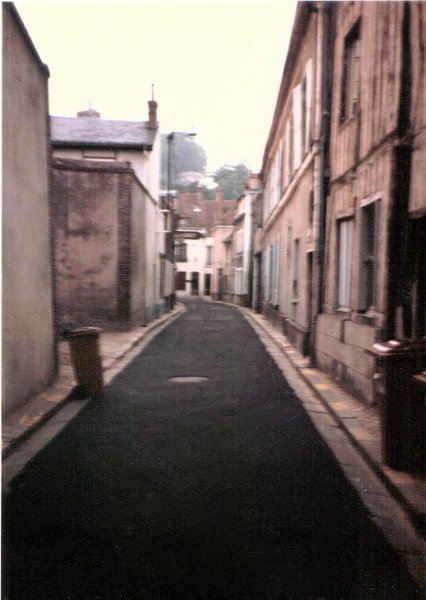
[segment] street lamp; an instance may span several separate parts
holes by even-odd
[[[174,207],[174,203],[172,202],[171,183],[171,172],[173,148],[173,142],[176,136],[180,136],[186,138],[192,138],[196,136],[196,132],[171,132],[166,136],[167,142],[167,215],[168,225],[166,228],[166,255],[169,259],[172,266],[172,270],[171,295],[169,300],[170,304],[170,308],[173,308],[175,301],[175,268],[174,245],[175,220]]]

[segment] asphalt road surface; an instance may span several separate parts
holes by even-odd
[[[188,311],[155,339],[109,386],[104,400],[90,403],[64,431],[40,452],[12,484],[10,493],[3,501],[3,551],[2,582],[3,598],[10,600],[89,600],[98,599],[151,600],[381,600],[409,600],[421,597],[371,519],[269,355],[237,309],[196,299],[187,303]]]

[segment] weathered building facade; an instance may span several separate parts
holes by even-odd
[[[147,320],[145,282],[152,273],[146,273],[145,242],[146,238],[145,209],[151,199],[131,168],[120,162],[81,161],[55,158],[52,162],[52,215],[55,228],[55,272],[57,293],[56,297],[59,323],[61,329],[85,325],[101,325],[105,327],[120,328],[144,324]]]
[[[233,231],[235,253],[233,257],[234,277],[234,296],[233,301],[237,304],[243,306],[251,306],[253,301],[253,283],[255,267],[254,252],[255,210],[255,203],[257,198],[261,191],[261,183],[258,176],[251,174],[245,188],[244,192],[237,201],[236,210],[236,215],[234,219],[234,233]]]
[[[176,195],[175,204],[177,223],[175,237],[176,285],[177,296],[191,295],[216,296],[218,274],[215,268],[220,260],[217,253],[221,251],[220,245],[218,249],[217,226],[221,224],[231,224],[233,219],[235,207],[235,200],[224,200],[222,188],[218,187],[213,198],[200,186],[196,193],[180,193]]]
[[[272,124],[265,150],[261,176],[263,181],[263,245],[262,270],[263,312],[278,325],[293,344],[304,354],[309,353],[317,306],[320,226],[323,200],[324,164],[323,116],[324,108],[323,76],[324,48],[328,36],[324,42],[326,20],[328,16],[326,3],[300,2],[297,8],[294,25]]]
[[[99,113],[89,109],[76,118],[51,117],[53,153],[51,206],[54,224],[56,303],[60,327],[99,324],[111,328],[120,328],[146,324],[164,310],[164,221],[159,204],[159,140],[156,113],[149,122],[112,121],[101,119]]]
[[[322,309],[317,321],[316,354],[318,365],[333,375],[355,395],[370,403],[374,401],[374,358],[368,351],[376,340],[397,339],[425,335],[425,296],[424,253],[424,218],[425,214],[424,169],[421,165],[425,157],[424,130],[425,100],[424,81],[425,57],[421,50],[424,46],[426,4],[419,2],[355,2],[335,4],[333,8],[335,25],[333,88],[331,119],[330,160],[330,192],[327,204],[327,216],[324,295]]]
[[[2,71],[3,111],[2,235],[3,249],[2,257],[3,363],[3,407],[5,415],[17,408],[49,384],[56,371],[56,349],[52,297],[48,179],[49,175],[50,149],[48,110],[48,69],[42,62],[13,4],[2,3],[3,34],[3,67]]]

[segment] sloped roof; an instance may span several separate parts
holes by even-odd
[[[145,121],[131,121],[111,120],[89,117],[63,117],[51,116],[51,138],[53,145],[59,146],[125,147],[151,150],[157,133],[158,129],[148,127]]]

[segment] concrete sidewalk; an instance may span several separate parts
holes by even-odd
[[[2,455],[3,459],[8,456],[45,423],[51,419],[64,405],[75,397],[77,389],[77,385],[72,368],[68,342],[60,341],[58,349],[58,374],[53,384],[36,396],[22,407],[4,419],[2,423]],[[136,348],[139,350],[142,343],[147,343],[165,327],[182,314],[185,310],[183,305],[177,304],[174,310],[163,315],[146,326],[123,332],[103,332],[100,337],[100,345],[104,382],[106,386],[111,380],[129,361]]]
[[[249,322],[265,333],[268,337],[285,356],[296,370],[298,374],[314,393],[345,434],[347,441],[366,461],[407,515],[421,538],[426,539],[426,477],[395,470],[385,465],[382,460],[381,443],[381,424],[378,412],[375,408],[366,406],[347,393],[322,371],[310,367],[308,359],[299,354],[282,333],[276,328],[265,317],[250,310],[239,307]]]

